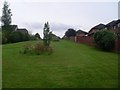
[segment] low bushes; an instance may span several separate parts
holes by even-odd
[[[116,36],[114,33],[107,30],[103,30],[96,32],[94,35],[94,40],[95,42],[98,46],[100,48],[103,50],[107,50],[107,51],[112,49],[113,48],[114,48]]]
[[[40,42],[34,45],[28,44],[24,45],[23,49],[20,51],[20,53],[25,54],[34,54],[38,55],[45,54],[51,55],[53,52],[53,51],[52,47],[49,46],[47,47],[41,43]]]
[[[9,37],[9,41],[10,43],[14,43],[24,41],[28,41],[29,39],[29,34],[20,32],[18,31],[14,31],[16,32],[12,32]]]

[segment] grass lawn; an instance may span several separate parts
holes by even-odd
[[[52,45],[54,49],[54,53],[51,55],[25,55],[19,54],[19,50],[27,43],[36,43],[36,41],[31,41],[27,42],[23,42],[12,44],[3,45],[2,67],[2,83],[3,88],[27,88],[25,87],[32,88],[69,88],[114,88],[118,86],[118,54],[111,52],[106,52],[100,51],[92,47],[80,44],[78,44],[68,41],[53,42]]]

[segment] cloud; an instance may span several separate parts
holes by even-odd
[[[36,23],[33,22],[31,23],[26,23],[24,24],[28,27],[30,27],[34,29],[42,29],[43,27],[43,23],[38,23],[34,22]]]
[[[28,22],[19,23],[19,27],[22,28],[24,27],[24,28],[27,28],[30,33],[35,34],[35,33],[40,33],[41,37],[43,37],[43,28],[44,28],[44,22],[29,22],[29,23]],[[63,24],[63,23],[55,23],[55,22],[52,22],[48,24],[50,25],[50,29],[55,34],[61,37],[64,35],[65,32],[70,28],[76,29],[76,26],[73,26],[73,25],[67,25],[67,24]],[[22,26],[22,27],[21,27]]]
[[[54,31],[67,30],[69,28],[75,28],[75,26],[71,25],[69,25],[61,23],[57,23],[51,22],[50,24],[49,22],[50,28],[53,32]],[[29,22],[23,22],[25,23],[21,23],[25,26],[30,27],[34,29],[43,29],[44,25],[44,23],[42,22],[31,22],[27,23]]]
[[[53,31],[63,31],[69,29],[67,28],[72,28],[74,26],[65,24],[59,23],[50,23],[51,29]]]

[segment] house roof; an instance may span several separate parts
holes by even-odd
[[[98,30],[105,28],[107,26],[103,24],[100,24],[95,26],[91,29],[100,29]]]
[[[114,20],[112,21],[105,26],[110,27],[116,26],[119,22],[120,24],[120,19],[116,20]]]
[[[90,32],[94,29],[96,29],[100,30],[105,28],[106,26],[107,25],[100,23],[102,24],[97,25],[90,29],[92,30],[88,31]]]
[[[79,30],[75,33],[78,34],[88,34],[88,33],[82,30]]]
[[[17,29],[17,31],[19,31],[23,33],[28,33],[28,30],[24,28],[22,29]]]

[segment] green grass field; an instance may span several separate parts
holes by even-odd
[[[19,54],[19,50],[27,43],[36,43],[36,41],[31,41],[27,42],[23,42],[12,44],[3,45],[2,67],[2,83],[3,88],[27,88],[25,87],[32,88],[114,88],[118,86],[118,54],[111,52],[106,52],[100,51],[92,47],[80,44],[78,44],[68,41],[52,42],[52,46],[54,49],[54,53],[51,55],[25,55]]]

